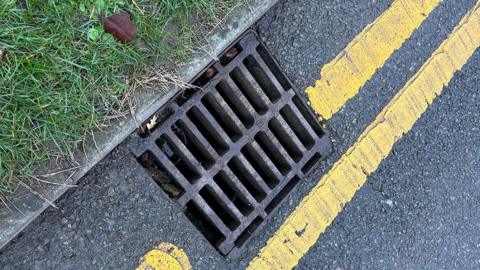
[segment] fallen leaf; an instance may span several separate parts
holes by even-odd
[[[213,67],[209,67],[197,80],[194,84],[201,87],[202,86],[203,86],[212,78],[217,74],[217,70]]]
[[[216,69],[215,69],[211,67],[209,68],[205,71],[204,78],[207,80],[211,79],[217,72]]]
[[[224,57],[225,57],[225,60],[229,61],[235,57],[237,54],[238,56],[239,50],[235,47],[232,48],[226,53]]]
[[[103,25],[105,32],[112,34],[116,39],[124,43],[129,43],[135,39],[137,32],[136,28],[131,21],[130,16],[128,13],[123,12],[107,17],[103,15],[99,15],[99,19]]]
[[[3,58],[4,54],[3,50],[0,49],[0,62]]]
[[[155,114],[151,119],[146,125],[148,130],[151,131],[157,124],[157,117]]]

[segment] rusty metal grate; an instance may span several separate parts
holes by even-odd
[[[328,134],[319,124],[310,110],[292,88],[291,84],[262,44],[258,40],[254,32],[250,31],[246,34],[203,73],[194,83],[200,87],[185,90],[154,116],[159,123],[150,133],[136,136],[131,147],[133,153],[167,194],[182,206],[186,215],[223,256],[243,246],[246,242],[263,224],[294,187],[317,162],[331,151],[331,146]]]

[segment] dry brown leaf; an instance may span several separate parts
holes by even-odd
[[[105,32],[112,34],[116,39],[124,43],[129,43],[135,39],[137,33],[137,29],[133,24],[128,13],[123,12],[107,17],[103,15],[99,15],[99,18],[104,27]]]

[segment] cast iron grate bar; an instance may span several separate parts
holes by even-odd
[[[259,41],[255,33],[251,31],[245,34],[221,56],[219,61],[211,64],[193,83],[199,87],[187,89],[154,115],[161,120],[154,129],[134,136],[130,148],[139,161],[163,190],[183,208],[186,215],[222,255],[228,255],[244,246],[252,236],[259,230],[301,179],[324,157],[331,151],[329,134],[316,120],[315,116],[302,100],[266,49]]]

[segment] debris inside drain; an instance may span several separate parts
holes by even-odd
[[[181,187],[173,181],[171,177],[155,163],[155,157],[149,152],[147,152],[138,159],[140,163],[148,172],[150,176],[167,194],[171,198],[176,198],[181,195],[183,191]]]
[[[173,114],[173,110],[169,107],[168,107],[156,113],[149,118],[145,123],[140,126],[138,133],[142,138],[146,138],[148,136],[164,121]]]
[[[222,255],[229,255],[243,247],[260,229],[295,187],[331,149],[328,132],[324,130],[304,101],[293,89],[291,84],[254,33],[250,31],[245,34],[215,62],[210,65],[194,82],[195,87],[184,91],[158,112],[145,125],[155,122],[155,126],[149,128],[131,141],[131,150],[155,182],[174,200],[182,207],[187,217]]]

